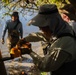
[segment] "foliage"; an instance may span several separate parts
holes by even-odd
[[[40,6],[41,4],[52,3],[58,3],[56,4],[64,2],[66,3],[68,0],[16,0],[16,4],[18,2],[24,2],[24,5],[26,3],[27,4],[31,4],[29,3],[34,4],[37,6]],[[10,4],[11,2],[15,2],[15,0],[10,0],[12,1],[8,0],[2,0],[2,2],[4,2],[6,4]]]
[[[39,6],[43,4],[47,4],[54,3],[58,5],[59,8],[60,4],[65,3],[69,2],[67,1],[69,0],[2,0],[3,3],[5,3],[5,6],[9,6],[9,9],[14,8],[14,9],[19,6],[24,9],[25,8],[34,9],[38,9],[38,5]],[[34,8],[35,7],[37,8]]]
[[[9,2],[9,0],[2,0],[3,3],[4,1],[7,5]]]
[[[1,3],[0,5],[1,7],[0,7],[0,10],[2,7],[5,8],[5,10],[7,10],[7,13],[4,13],[4,15],[7,15],[8,14],[9,15],[9,13],[10,13],[15,10],[18,11],[23,14],[25,15],[26,14],[26,11],[28,13],[30,11],[33,13],[35,12],[34,10],[38,10],[38,7],[43,4],[50,4],[50,3],[55,3],[59,8],[65,4],[67,4],[69,1],[71,1],[71,0],[2,0],[2,1],[0,1]],[[27,8],[29,8],[27,9]],[[28,12],[27,11],[28,11]]]
[[[47,72],[41,72],[41,75],[47,75]]]

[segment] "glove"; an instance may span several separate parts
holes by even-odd
[[[21,54],[29,54],[33,51],[31,49],[27,48],[21,48],[19,49],[21,52]]]
[[[19,42],[17,44],[18,49],[21,51],[21,54],[30,54],[32,52],[31,48],[31,44],[28,42],[23,38],[24,39],[19,40]]]
[[[1,39],[1,43],[4,44],[5,43],[4,39]]]
[[[23,38],[24,39],[20,39],[17,44],[17,47],[20,48],[22,47],[27,48],[31,48],[31,44],[28,42]]]
[[[22,47],[22,45],[27,43],[27,41],[23,38],[19,40],[17,44],[18,47]]]

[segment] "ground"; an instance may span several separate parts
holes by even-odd
[[[48,74],[44,72],[45,73],[40,72],[36,66],[34,64],[32,59],[29,55],[25,54],[24,56],[23,54],[23,59],[20,58],[22,57],[15,58],[14,60],[10,60],[4,61],[7,72],[8,75],[20,75],[21,72],[24,71],[29,75],[48,75]],[[43,56],[43,53],[40,41],[39,43],[35,43],[35,45],[33,42],[32,47],[32,48],[35,52],[41,56]],[[0,45],[1,47],[2,56],[4,57],[8,56],[9,58],[10,54],[9,56],[9,51],[6,46],[7,45],[1,45],[3,44]]]

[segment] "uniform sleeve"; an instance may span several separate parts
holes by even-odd
[[[54,71],[58,69],[60,67],[61,67],[64,62],[69,58],[70,58],[70,54],[67,53],[62,50],[55,50],[51,52],[44,57],[40,57],[40,56],[33,52],[30,54],[33,59],[34,62],[38,67],[41,71],[46,71],[46,72],[50,71]]]
[[[7,24],[6,22],[6,25],[4,25],[2,33],[2,39],[4,39],[7,29],[8,29]]]
[[[32,33],[25,37],[26,41],[31,42],[45,41],[46,42],[48,40],[44,37],[43,33],[37,32],[36,33]]]

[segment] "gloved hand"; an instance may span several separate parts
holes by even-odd
[[[1,39],[1,43],[4,44],[5,43],[4,39]]]
[[[21,46],[19,50],[21,51],[21,54],[30,54],[32,52],[31,45],[28,41],[27,43],[23,44],[22,47]]]
[[[21,54],[30,54],[32,52],[31,45],[31,44],[24,39],[23,39],[19,40],[19,42],[17,44],[18,49],[21,51]]]
[[[25,48],[21,48],[19,49],[21,52],[21,54],[30,54],[32,51],[32,49]]]

